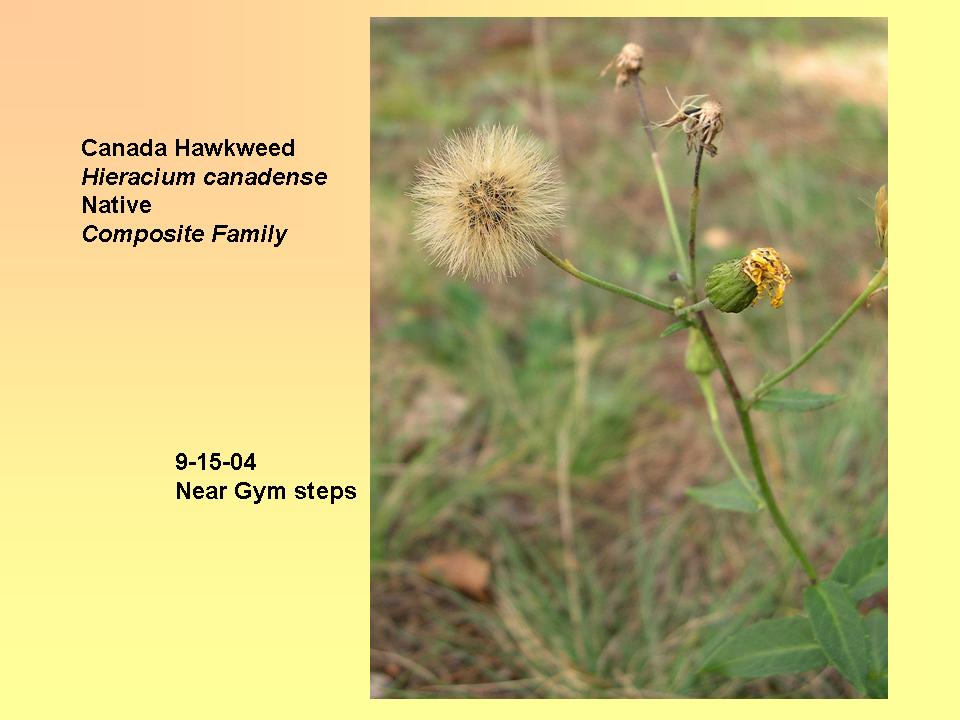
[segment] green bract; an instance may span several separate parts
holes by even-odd
[[[706,294],[712,305],[722,312],[739,313],[752,304],[758,293],[756,285],[741,269],[741,259],[723,262],[715,265],[708,275],[705,284]]]
[[[713,355],[700,330],[692,328],[689,333],[685,361],[686,369],[695,374],[700,375],[708,375],[717,368]]]

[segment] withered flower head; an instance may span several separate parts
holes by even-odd
[[[601,73],[602,78],[614,65],[617,70],[615,85],[616,91],[628,84],[632,78],[637,78],[643,68],[643,60],[644,52],[643,47],[635,43],[626,43],[620,52],[604,69]]]
[[[705,285],[707,297],[716,308],[724,312],[738,313],[757,302],[762,294],[769,294],[771,307],[778,308],[783,304],[783,298],[787,283],[792,282],[792,276],[788,267],[773,248],[756,248],[742,258],[719,263],[709,272]]]
[[[416,204],[414,235],[434,263],[444,267],[451,273],[484,280],[502,279],[514,276],[537,255],[533,244],[542,240],[557,226],[563,214],[560,174],[556,161],[547,155],[541,143],[531,135],[519,135],[517,129],[493,126],[453,135],[418,168],[416,182],[410,193]]]
[[[784,263],[775,249],[765,247],[752,250],[743,258],[742,271],[747,274],[757,287],[758,295],[754,302],[765,293],[769,295],[771,307],[778,308],[783,304],[783,298],[787,284],[792,281],[792,276],[788,266]]]
[[[687,97],[682,102],[676,114],[666,121],[660,124],[661,127],[672,127],[679,124],[686,136],[688,154],[692,150],[701,146],[712,157],[717,155],[717,149],[713,142],[724,128],[724,113],[722,105],[718,102],[713,100],[706,100],[698,105],[699,101],[708,96],[702,95]]]
[[[878,191],[875,198],[875,223],[877,240],[876,241],[878,247],[886,258],[888,254],[888,220],[887,189],[885,184]]]

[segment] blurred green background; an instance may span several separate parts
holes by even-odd
[[[695,379],[683,370],[684,333],[659,340],[668,317],[574,281],[544,261],[508,284],[480,284],[452,278],[428,264],[411,237],[410,189],[416,164],[452,130],[490,123],[515,124],[546,139],[561,158],[569,202],[566,230],[553,243],[585,271],[667,301],[679,293],[667,276],[676,266],[634,96],[598,74],[628,40],[645,46],[645,94],[653,121],[673,114],[670,98],[707,92],[724,104],[727,118],[717,157],[704,159],[700,219],[700,268],[768,244],[780,250],[796,276],[780,311],[763,304],[738,316],[714,316],[713,324],[742,388],[800,355],[856,296],[882,261],[873,244],[872,199],[887,177],[886,21],[877,19],[743,19],[377,20],[372,21],[371,201],[372,307],[371,684],[373,695],[395,697],[838,697],[850,691],[832,670],[785,678],[738,682],[696,672],[707,654],[739,625],[799,609],[805,578],[766,515],[727,513],[699,506],[684,495],[687,487],[727,480],[731,474],[711,434]],[[886,298],[878,297],[787,385],[844,394],[843,402],[812,414],[756,414],[760,442],[775,491],[818,568],[826,572],[849,545],[886,528]],[[682,232],[686,230],[691,164],[681,134],[655,129]],[[722,414],[735,451],[744,456],[732,408],[715,378]],[[422,562],[456,554],[441,583],[424,576]],[[562,527],[557,488],[569,482],[573,528]]]

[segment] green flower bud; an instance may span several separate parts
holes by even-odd
[[[712,353],[700,330],[692,327],[688,334],[688,343],[685,358],[685,365],[687,370],[698,375],[708,375],[716,369],[716,363]]]
[[[742,259],[724,261],[714,266],[708,275],[705,284],[706,294],[712,305],[722,312],[739,313],[751,305],[757,297],[758,291],[757,285],[742,269]]]

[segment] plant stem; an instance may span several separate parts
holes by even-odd
[[[711,303],[709,299],[703,299],[693,304],[680,307],[675,310],[676,315],[683,315],[692,312],[696,312],[711,307]]]
[[[562,270],[587,283],[669,314],[674,315],[674,307],[660,302],[641,294],[613,284],[590,275],[579,270],[567,259],[562,259],[543,246],[538,243],[533,243],[536,250]]]
[[[759,453],[748,408],[702,310],[696,311],[697,323],[713,355],[735,408],[759,488],[776,526],[812,582],[816,583],[818,579],[816,571],[793,532],[779,507],[768,482]],[[653,135],[650,129],[644,100],[638,77],[634,78],[633,83],[639,102],[641,115],[651,151],[651,155],[671,233],[681,264],[686,266],[686,284],[692,298],[695,298],[696,279],[690,266],[695,255],[695,233],[691,232],[689,254],[684,254],[669,194],[663,174]],[[696,215],[699,203],[699,192],[695,192],[695,203],[691,203],[691,231],[695,230]],[[694,182],[695,188],[699,189],[699,172],[700,158],[698,153]]]
[[[561,537],[563,541],[563,562],[567,589],[569,617],[574,634],[574,640],[578,655],[578,661],[583,662],[585,658],[585,646],[582,632],[583,612],[579,581],[579,566],[576,553],[574,520],[570,478],[570,429],[566,422],[566,427],[561,428],[557,436],[557,450],[556,448],[558,504]]]
[[[671,236],[677,256],[684,274],[684,279],[688,289],[693,289],[695,285],[695,280],[690,270],[687,257],[683,249],[683,244],[672,206],[668,188],[661,164],[654,137],[650,127],[650,123],[639,78],[633,77],[631,81],[637,97],[643,127],[647,137],[651,152],[651,157],[658,185],[667,217]]]
[[[886,260],[882,267],[874,276],[863,291],[833,325],[800,358],[785,369],[767,380],[760,383],[750,396],[747,407],[751,407],[755,403],[772,388],[797,370],[813,357],[819,350],[823,348],[850,318],[879,288],[888,274]]]
[[[718,444],[740,483],[757,502],[759,507],[763,507],[765,503],[762,497],[758,494],[756,486],[747,478],[726,440],[720,421],[713,389],[709,375],[696,374],[697,379],[704,398],[713,431]]]
[[[696,253],[696,242],[697,220],[700,197],[699,179],[703,153],[703,144],[698,144],[695,164],[689,216],[689,238],[688,247],[690,280],[689,285],[691,301],[696,302],[697,296]]]
[[[716,339],[703,313],[698,311],[697,316],[700,329],[713,355],[734,405],[749,454],[756,479],[766,505],[777,528],[802,566],[812,583],[817,583],[818,577],[815,568],[804,551],[779,506],[768,482],[759,452],[749,412],[730,369],[720,349]]]
[[[584,663],[586,655],[583,633],[583,608],[578,577],[578,566],[570,475],[571,456],[575,451],[577,439],[577,420],[583,415],[581,411],[586,395],[586,379],[588,375],[588,353],[584,352],[585,338],[582,307],[580,303],[574,303],[571,309],[570,318],[574,352],[574,391],[556,437],[556,474],[561,538],[563,542],[563,562],[567,588],[569,616],[574,635],[574,641],[579,661]],[[562,140],[556,111],[550,60],[547,20],[543,18],[533,18],[534,54],[540,91],[541,109],[548,139],[554,151],[562,158]],[[575,243],[575,238],[569,226],[564,225],[559,232],[560,246],[564,254],[571,254]],[[570,284],[576,287],[576,277],[568,277]]]

